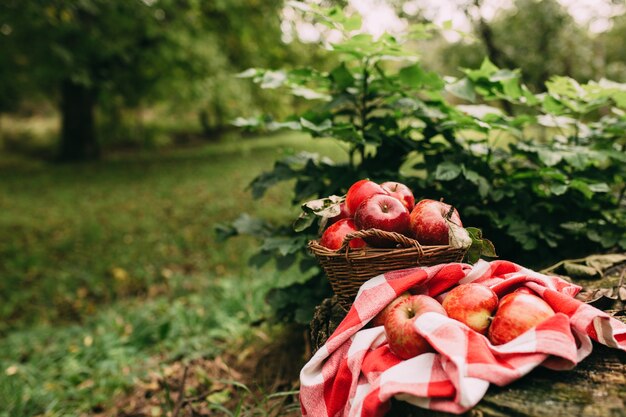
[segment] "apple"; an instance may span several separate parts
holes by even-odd
[[[376,194],[388,194],[378,183],[365,179],[356,182],[349,188],[346,197],[346,203],[348,212],[352,218],[360,205],[367,199]]]
[[[552,308],[540,297],[524,292],[513,292],[503,297],[500,302],[497,310],[488,331],[488,337],[492,344],[497,345],[503,344],[508,342],[547,319],[555,314]]]
[[[458,320],[477,332],[482,334],[486,334],[488,328],[493,314],[498,306],[498,296],[487,286],[475,283],[468,283],[459,285],[450,291],[444,299],[442,305],[449,317]]]
[[[320,245],[321,245],[332,250],[336,250],[342,247],[345,236],[353,232],[358,231],[352,219],[342,219],[328,227],[324,232],[320,240]],[[350,240],[349,247],[352,248],[359,248],[365,246],[365,242],[359,238]]]
[[[410,222],[410,213],[403,203],[393,197],[388,195],[376,194],[363,202],[356,210],[354,220],[355,224],[360,230],[374,228],[390,232],[394,232],[404,234],[408,233]],[[370,238],[365,240],[373,246],[387,247],[395,243],[382,239],[374,238]]]
[[[410,293],[405,292],[393,300],[382,310],[372,319],[371,324],[374,326],[379,326],[384,325],[386,319],[392,310],[402,301],[410,296]]]
[[[402,202],[407,208],[410,212],[412,210],[415,204],[414,196],[410,188],[403,184],[398,182],[388,181],[380,184],[382,188],[386,190],[390,195],[396,198]]]
[[[412,295],[398,303],[395,307],[388,315],[384,323],[384,327],[390,350],[397,356],[402,359],[408,359],[433,350],[428,342],[423,336],[419,335],[413,326],[414,321],[421,315],[427,312],[435,312],[443,315],[447,315],[445,309],[433,298],[426,295]]]
[[[435,200],[425,199],[418,202],[410,213],[410,231],[419,242],[424,245],[449,245],[449,226],[447,222],[447,218],[462,228],[462,223],[458,211],[448,204]]]
[[[337,221],[351,217],[348,211],[345,201],[340,203],[339,207],[341,212],[337,215],[333,217],[328,218],[328,222],[327,225],[329,226],[332,224],[336,223]]]
[[[535,295],[537,295],[537,293],[529,288],[525,286],[522,286],[514,290],[515,293],[520,292]]]

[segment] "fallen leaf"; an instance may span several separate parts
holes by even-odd
[[[586,264],[590,266],[601,272],[602,272],[613,266],[622,262],[626,262],[626,254],[607,254],[605,255],[592,255],[586,258]]]
[[[601,269],[597,269],[594,267],[589,266],[575,263],[571,262],[566,262],[562,265],[568,275],[576,278],[593,279],[601,277]]]

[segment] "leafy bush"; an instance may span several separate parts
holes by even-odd
[[[285,71],[251,69],[241,74],[265,88],[282,88],[294,95],[317,101],[309,111],[278,122],[267,117],[239,118],[235,124],[249,128],[275,130],[285,128],[307,132],[314,138],[331,137],[344,144],[348,154],[347,162],[340,162],[315,154],[291,155],[275,163],[274,169],[255,178],[250,188],[257,199],[278,182],[294,180],[294,205],[311,199],[343,194],[354,181],[367,177],[375,181],[398,180],[410,185],[417,197],[442,198],[459,208],[465,224],[480,226],[495,245],[501,257],[536,267],[557,259],[616,248],[626,249],[626,217],[624,210],[626,167],[626,85],[602,81],[581,85],[569,78],[553,76],[543,94],[534,95],[520,80],[520,71],[500,69],[486,59],[479,69],[466,69],[462,78],[443,77],[424,68],[406,48],[407,42],[386,34],[375,40],[368,34],[353,32],[361,26],[358,17],[343,15],[339,9],[307,8],[321,23],[344,34],[342,40],[329,46],[331,53],[338,54],[340,64],[328,72],[307,68]],[[309,222],[299,234],[289,225],[273,227],[259,220],[241,218],[232,225],[219,227],[224,236],[251,232],[264,240],[252,263],[257,266],[275,258],[279,269],[287,269],[298,262],[305,280],[270,293],[269,301],[274,305],[278,318],[308,322],[314,305],[329,294],[328,284],[306,249],[306,242],[318,236],[318,225]],[[408,38],[426,37],[434,28],[420,25],[412,27]],[[513,108],[513,114],[508,114],[500,108]]]

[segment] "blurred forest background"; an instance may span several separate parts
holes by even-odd
[[[245,396],[244,415],[264,415],[298,413],[293,381],[304,356],[301,327],[275,327],[264,297],[268,290],[302,280],[297,272],[289,275],[270,264],[255,270],[244,262],[258,250],[258,241],[248,237],[218,241],[213,226],[239,218],[248,228],[257,225],[241,212],[277,223],[291,221],[298,213],[289,184],[278,184],[260,203],[250,196],[249,183],[282,156],[306,150],[346,161],[345,149],[325,138],[310,140],[303,132],[250,132],[240,129],[241,119],[270,114],[277,119],[306,110],[311,102],[278,89],[257,88],[249,79],[235,76],[252,67],[295,69],[310,66],[331,71],[339,62],[320,45],[333,40],[333,32],[301,12],[295,3],[271,0],[1,0],[0,5],[0,417],[101,415],[174,415],[176,385],[165,385],[166,378],[183,376],[181,362],[190,366],[190,385],[207,387],[208,391],[187,393],[203,400],[203,411],[236,409]],[[364,31],[376,36],[385,32],[401,34],[414,23],[431,23],[440,29],[432,37],[407,43],[426,69],[442,75],[462,76],[461,68],[479,68],[485,57],[501,68],[521,68],[522,80],[533,93],[542,93],[552,75],[569,76],[580,82],[604,79],[626,83],[626,6],[622,0],[307,0],[301,3],[340,7],[362,16]],[[612,190],[606,201],[623,205],[624,191]],[[613,165],[615,176],[605,182],[618,181],[624,169]],[[608,184],[587,192],[608,194]],[[590,196],[584,203],[599,212]]]
[[[300,104],[275,92],[261,91],[233,75],[250,67],[290,68],[322,63],[330,58],[313,45],[321,41],[321,29],[281,2],[258,0],[211,1],[153,0],[122,2],[93,0],[40,2],[5,0],[0,11],[0,143],[4,152],[25,152],[65,160],[94,159],[109,150],[166,146],[196,139],[215,141],[233,130],[232,120],[239,116],[272,112],[278,118]],[[622,83],[626,78],[625,50],[626,20],[623,1],[615,0],[521,0],[495,1],[483,0],[409,1],[317,1],[312,2],[353,7],[366,15],[366,28],[374,34],[385,30],[398,33],[412,23],[429,21],[464,32],[467,37],[451,31],[415,44],[415,51],[421,55],[425,66],[442,74],[457,75],[461,67],[477,67],[486,55],[499,67],[521,68],[525,82],[536,92],[543,90],[545,81],[553,74],[566,75],[582,82],[605,77]],[[331,68],[332,62],[320,66]]]

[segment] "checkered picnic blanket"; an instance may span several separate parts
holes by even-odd
[[[477,404],[485,394],[490,383],[503,386],[523,376],[539,365],[556,370],[570,369],[591,353],[593,340],[608,346],[626,350],[626,325],[595,308],[573,298],[581,288],[557,277],[544,275],[507,261],[479,262],[473,266],[457,263],[389,272],[371,279],[362,286],[350,311],[334,333],[303,368],[300,375],[301,386],[300,401],[303,415],[315,417],[360,416],[383,416],[389,409],[392,397],[429,409],[461,414]],[[446,292],[455,285],[470,282],[481,283],[490,287],[501,296],[524,284],[538,294],[558,313],[507,344],[494,346],[486,338],[457,321],[436,313],[424,313],[414,323],[415,330],[429,341],[435,351],[403,361],[390,352],[382,326],[367,328],[366,324],[393,299],[408,289],[430,295],[441,301]]]

